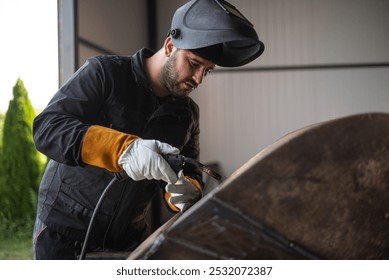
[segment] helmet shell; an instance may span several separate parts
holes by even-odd
[[[169,33],[172,38],[174,44],[177,48],[191,50],[221,66],[228,67],[232,67],[241,66],[250,62],[260,56],[264,50],[264,45],[258,38],[258,36],[251,23],[233,6],[225,1],[219,0],[192,0],[176,10],[172,20],[171,29]]]

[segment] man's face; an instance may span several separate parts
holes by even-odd
[[[199,56],[188,50],[176,49],[174,50],[162,69],[161,82],[164,87],[173,95],[177,97],[187,97],[200,83],[201,85],[203,79],[209,72],[215,68],[215,64],[214,63]]]

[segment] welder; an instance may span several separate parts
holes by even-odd
[[[235,7],[222,0],[193,0],[178,8],[173,17],[170,30],[159,52],[144,48],[130,56],[106,55],[89,58],[85,63],[57,92],[42,113],[35,118],[33,129],[34,139],[37,149],[50,158],[39,189],[37,216],[33,233],[35,259],[76,259],[80,252],[93,211],[104,189],[116,173],[125,171],[130,179],[116,183],[98,211],[93,231],[90,237],[90,251],[128,251],[133,249],[149,234],[145,217],[153,197],[162,189],[168,207],[174,212],[188,208],[201,198],[203,186],[201,170],[192,165],[185,165],[183,172],[175,173],[162,156],[166,154],[181,154],[192,159],[199,159],[199,108],[189,95],[216,66],[233,67],[245,65],[261,55],[264,47],[252,25]]]

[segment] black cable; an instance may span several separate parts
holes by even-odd
[[[117,180],[117,177],[114,177],[109,183],[104,190],[97,203],[93,213],[90,221],[88,227],[84,241],[82,248],[81,253],[79,257],[79,260],[84,260],[86,255],[86,251],[88,246],[91,230],[94,223],[94,221],[97,215],[98,210],[102,204],[108,192]]]
[[[103,251],[105,247],[105,243],[109,232],[112,224],[117,213],[119,209],[119,207],[115,207],[114,211],[108,225],[104,235],[102,247]],[[125,190],[125,187],[123,187],[120,195],[120,199],[117,204],[117,205],[121,205],[120,204],[123,198]],[[115,172],[115,176],[117,180],[122,181],[122,180],[118,178],[118,177]]]

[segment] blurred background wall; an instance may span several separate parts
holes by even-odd
[[[353,114],[368,112],[389,112],[389,0],[230,0],[254,25],[260,38],[265,44],[265,52],[259,59],[241,68],[231,69],[219,68],[206,78],[203,84],[191,97],[199,104],[201,115],[201,161],[205,163],[218,163],[220,172],[228,176],[261,150],[287,133],[311,124]],[[176,8],[187,2],[180,0],[59,0],[60,80],[62,84],[89,56],[107,53],[130,55],[143,47],[160,48],[169,29],[171,18]]]

